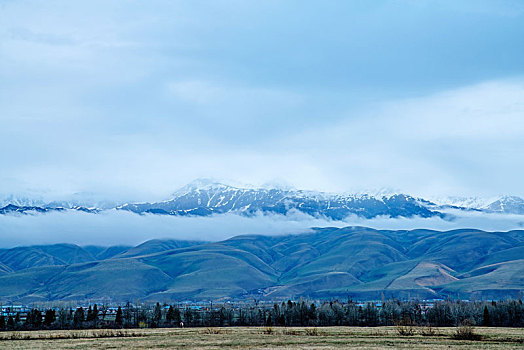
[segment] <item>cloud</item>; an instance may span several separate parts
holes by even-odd
[[[197,125],[199,133],[206,133],[208,137],[214,139],[218,142],[230,145],[240,145],[245,146],[246,142],[250,142],[271,139],[297,128],[295,119],[286,117],[305,109],[306,104],[305,97],[296,92],[283,89],[252,86],[247,86],[200,80],[171,81],[167,85],[168,100],[178,109],[187,111],[187,115],[176,119],[190,119],[193,126]],[[304,113],[304,118],[309,117]]]
[[[38,192],[54,198],[77,192],[97,192],[111,199],[144,200],[160,199],[196,177],[217,177],[258,185],[279,178],[300,188],[339,191],[392,187],[415,194],[490,195],[505,193],[524,196],[524,186],[519,176],[524,169],[519,155],[524,153],[522,59],[523,37],[522,5],[505,1],[496,5],[448,2],[332,2],[320,6],[314,2],[288,1],[249,2],[245,1],[188,2],[160,1],[150,5],[140,1],[22,1],[5,1],[0,4],[0,148],[0,193]]]
[[[218,241],[239,235],[249,234],[270,235],[296,234],[310,232],[312,227],[327,227],[364,226],[379,229],[423,229],[448,230],[463,228],[473,228],[491,231],[505,231],[524,228],[524,217],[517,215],[462,213],[453,220],[444,220],[437,217],[429,218],[399,218],[395,219],[380,217],[371,220],[355,217],[350,217],[343,221],[336,221],[315,218],[299,213],[292,213],[287,216],[277,215],[262,215],[247,217],[234,214],[226,214],[207,217],[182,217],[155,215],[139,215],[128,212],[115,210],[94,214],[72,211],[20,216],[0,215],[0,233],[2,237],[1,248],[25,245],[63,243],[72,243],[82,245],[135,245],[147,240],[161,238],[169,239]]]
[[[307,152],[309,162],[318,166],[329,183],[354,185],[354,190],[365,188],[395,187],[402,191],[423,196],[460,194],[487,196],[508,193],[524,195],[524,188],[517,178],[524,169],[520,156],[524,150],[524,125],[522,118],[524,111],[524,81],[516,79],[486,82],[416,98],[394,100],[380,103],[356,116],[352,113],[345,119],[293,135],[276,146],[281,149],[293,144],[309,145],[302,149]]]
[[[447,139],[490,141],[519,140],[524,134],[524,123],[522,123],[522,113],[524,109],[524,84],[522,80],[505,80],[500,81],[491,81],[442,92],[422,98],[397,101],[385,104],[381,109],[382,119],[389,131],[396,131],[395,135],[400,139],[416,139],[431,142]]]
[[[11,246],[43,243],[44,244],[66,242],[86,245],[91,244],[107,245],[126,244],[137,244],[149,239],[162,238],[218,241],[242,234],[281,234],[298,233],[308,231],[310,226],[324,226],[328,221],[309,217],[301,214],[286,216],[265,216],[247,217],[230,214],[220,215],[209,217],[180,217],[156,215],[139,215],[129,212],[113,210],[96,214],[69,211],[49,213],[42,215],[26,215],[22,216],[4,215],[0,216],[0,230],[2,237],[2,246],[6,247]]]

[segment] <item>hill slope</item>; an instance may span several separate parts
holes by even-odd
[[[0,301],[71,300],[98,299],[126,301],[135,299],[168,301],[185,300],[267,299],[296,297],[335,298],[379,299],[383,296],[434,298],[455,297],[497,298],[514,297],[524,288],[524,260],[520,254],[524,248],[524,231],[492,232],[465,229],[444,232],[427,230],[396,231],[378,230],[361,227],[319,228],[308,234],[277,236],[239,236],[221,242],[211,243],[152,240],[132,248],[82,248],[71,245],[23,247],[0,251]],[[116,253],[102,254],[105,250]]]

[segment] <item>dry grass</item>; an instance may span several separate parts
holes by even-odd
[[[465,320],[461,325],[457,327],[453,335],[452,336],[453,339],[464,340],[477,340],[477,341],[482,339],[481,335],[476,333],[473,326],[473,322],[470,320]]]
[[[412,322],[408,321],[410,322],[402,322],[396,325],[396,331],[399,336],[414,336],[415,334],[415,327]]]
[[[145,336],[145,334],[137,332],[133,330],[124,330],[120,329],[116,330],[112,329],[102,329],[98,330],[81,330],[59,331],[45,331],[23,332],[16,331],[0,333],[0,341],[27,340],[48,340],[71,339],[116,338],[131,337],[136,337]]]
[[[429,325],[425,326],[419,327],[419,333],[420,335],[429,337],[438,336],[440,335],[437,328],[430,326],[432,325]]]
[[[72,331],[53,331],[19,332],[12,338],[13,332],[0,333],[0,349],[7,349],[93,349],[128,348],[139,349],[162,348],[187,349],[336,349],[350,348],[373,349],[447,349],[451,348],[468,349],[522,349],[524,345],[524,330],[505,328],[476,328],[475,332],[483,337],[481,341],[475,341],[452,339],[456,328],[439,328],[434,335],[415,334],[409,337],[399,337],[394,327],[378,327],[374,328],[356,327],[304,328],[299,327],[287,328],[273,327],[269,333],[265,327],[241,327],[237,328],[195,328],[123,330],[119,337],[118,330],[104,334],[102,330]]]

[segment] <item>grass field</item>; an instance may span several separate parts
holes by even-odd
[[[310,349],[338,349],[345,348],[378,349],[408,348],[413,349],[447,349],[451,348],[470,349],[524,349],[524,328],[478,328],[474,331],[482,336],[482,340],[476,341],[455,340],[451,337],[455,329],[451,328],[436,328],[436,335],[424,336],[417,329],[414,336],[400,337],[394,327],[361,328],[355,327],[304,328],[273,328],[269,335],[266,328],[256,328],[238,327],[236,328],[206,328],[123,330],[44,331],[24,332],[0,332],[0,349],[90,349],[94,348],[111,349],[125,348],[134,349],[166,348],[179,349]]]

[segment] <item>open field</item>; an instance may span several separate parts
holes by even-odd
[[[362,327],[296,328],[273,328],[271,334],[267,334],[266,328],[254,327],[237,327],[235,328],[210,328],[115,330],[52,331],[16,332],[0,332],[0,349],[86,349],[95,348],[110,349],[121,348],[138,349],[161,348],[190,349],[257,349],[261,348],[272,349],[331,349],[346,348],[375,349],[397,348],[444,349],[454,348],[467,349],[522,349],[524,345],[524,328],[478,328],[474,330],[484,338],[478,341],[451,340],[455,328],[438,328],[435,336],[423,336],[416,329],[416,335],[409,337],[399,337],[394,327],[366,328]]]

